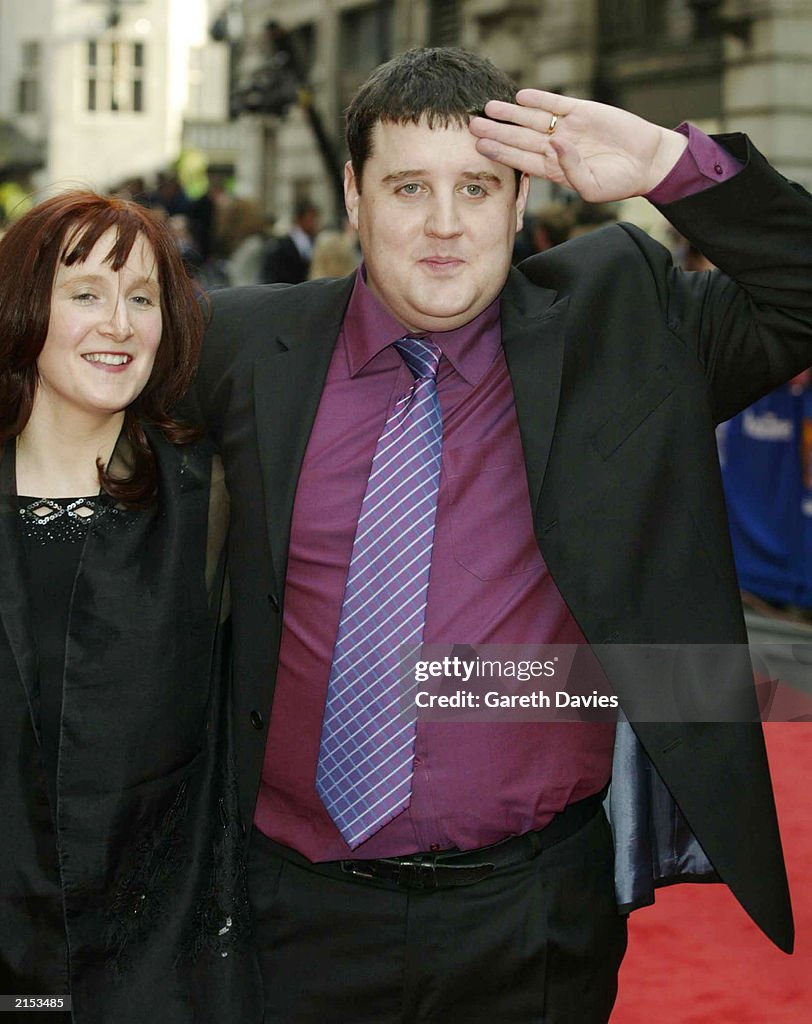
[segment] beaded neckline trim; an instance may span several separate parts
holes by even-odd
[[[43,543],[54,541],[78,542],[84,538],[91,522],[98,520],[110,508],[98,496],[74,498],[19,498],[19,511],[26,536]]]

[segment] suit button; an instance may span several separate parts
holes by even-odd
[[[252,710],[250,713],[250,721],[252,726],[257,730],[261,730],[263,727],[263,717],[260,711],[256,710]]]
[[[269,603],[273,611],[277,613],[279,612],[280,608],[279,602],[275,595],[271,594],[268,594]]]

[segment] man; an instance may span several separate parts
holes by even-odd
[[[311,201],[306,199],[297,201],[294,213],[294,223],[289,234],[269,241],[263,259],[261,280],[266,283],[283,283],[298,284],[307,280],[313,252],[313,243],[320,227],[320,211]]]
[[[271,1022],[601,1022],[609,1017],[626,937],[622,909],[651,900],[653,886],[679,877],[721,877],[766,932],[785,950],[792,945],[791,913],[760,726],[748,724],[629,724],[584,723],[392,721],[399,649],[405,644],[596,643],[614,684],[625,684],[612,644],[743,644],[746,639],[725,524],[712,426],[810,361],[809,201],[770,169],[744,139],[667,131],[620,110],[531,90],[520,92],[488,62],[455,49],[413,50],[376,70],[348,109],[347,211],[362,243],[364,267],[348,280],[216,294],[207,348],[197,383],[203,413],[222,447],[233,504],[231,555],[242,807],[254,827],[249,878]],[[632,227],[615,226],[510,268],[511,247],[524,210],[530,173],[568,184],[590,202],[646,193],[731,276],[692,277],[671,269],[668,253]],[[615,859],[601,802],[612,770],[612,743]],[[690,679],[700,693],[720,685],[706,675]]]

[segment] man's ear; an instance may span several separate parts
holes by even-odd
[[[344,182],[344,186],[345,206],[348,219],[352,227],[357,231],[358,229],[358,209],[360,201],[360,192],[351,161],[347,161],[345,165]]]
[[[528,173],[523,173],[519,181],[516,202],[516,232],[521,231],[523,224],[523,219],[528,199],[529,187],[530,180]]]

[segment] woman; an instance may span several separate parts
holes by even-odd
[[[243,1021],[260,1020],[254,963],[245,948],[249,928],[230,753],[222,635],[223,543],[227,508],[221,472],[208,447],[170,413],[193,375],[202,332],[201,311],[170,235],[149,213],[133,203],[73,191],[45,201],[12,226],[0,243],[0,734],[0,993],[71,995],[76,1023]]]

